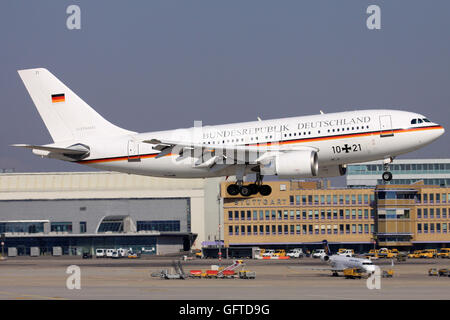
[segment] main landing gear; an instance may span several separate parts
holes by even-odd
[[[382,175],[382,178],[384,182],[388,182],[392,180],[393,175],[392,174],[389,170],[389,165],[393,160],[393,158],[388,158],[383,161],[383,167],[384,171]]]
[[[227,193],[233,196],[240,194],[245,197],[247,197],[259,193],[263,196],[267,196],[271,194],[272,188],[268,185],[262,184],[262,179],[264,177],[257,173],[257,177],[256,182],[248,185],[243,185],[243,180],[238,180],[236,184],[230,184],[227,188]]]

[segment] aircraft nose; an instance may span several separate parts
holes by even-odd
[[[437,129],[431,130],[435,132],[433,132],[433,136],[432,138],[433,140],[437,139],[445,133],[445,128],[440,125],[439,125],[435,128]]]

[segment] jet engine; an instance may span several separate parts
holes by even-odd
[[[316,177],[318,173],[318,159],[317,152],[309,150],[303,150],[301,151],[291,151],[279,153],[268,162],[260,165],[260,171],[262,175],[275,175],[296,178],[301,178]]]

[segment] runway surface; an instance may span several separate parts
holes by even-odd
[[[381,278],[380,289],[368,289],[366,279],[346,279],[342,277],[332,277],[330,272],[310,269],[326,267],[320,260],[308,258],[279,261],[245,260],[245,270],[256,271],[256,279],[201,279],[167,280],[151,277],[151,273],[166,269],[170,270],[173,258],[155,257],[143,259],[87,259],[64,257],[15,257],[0,262],[0,299],[90,299],[135,299],[188,300],[279,300],[338,299],[342,300],[361,299],[420,299],[447,300],[450,296],[450,277],[430,277],[427,272],[431,268],[450,268],[450,259],[410,260],[403,262],[394,262],[394,278]],[[212,265],[228,266],[233,260],[197,260],[182,261],[184,272],[195,269],[207,270]],[[66,283],[71,274],[66,273],[67,267],[71,265],[79,266],[81,275],[81,289],[68,289]],[[390,260],[380,260],[375,262],[383,270],[392,268]]]

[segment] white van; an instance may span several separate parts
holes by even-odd
[[[96,254],[96,258],[101,258],[106,257],[106,250],[104,249],[96,249],[95,256]]]
[[[127,257],[128,255],[128,249],[121,248],[117,249],[117,250],[119,257]]]
[[[313,258],[321,258],[325,256],[326,254],[324,249],[318,249],[317,251],[316,249],[312,255]]]
[[[341,252],[336,253],[339,255],[340,255],[348,257],[353,257],[354,253],[354,250],[352,249],[347,249]]]
[[[293,249],[286,254],[288,256],[292,258],[302,258],[304,254],[301,248],[297,248]]]
[[[116,249],[106,249],[106,257],[110,258],[112,257],[115,250]]]

